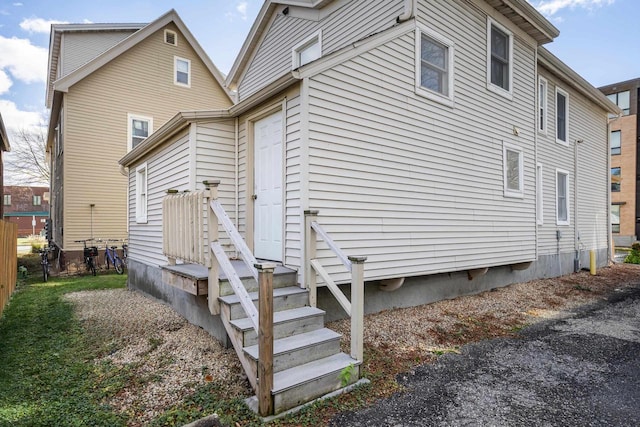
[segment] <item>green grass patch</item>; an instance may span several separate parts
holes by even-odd
[[[116,375],[116,368],[107,364],[95,365],[92,361],[95,354],[87,342],[79,322],[74,316],[72,305],[61,298],[66,293],[84,290],[121,288],[125,286],[126,276],[109,275],[94,277],[53,278],[48,283],[39,283],[40,278],[33,276],[20,284],[0,319],[0,426],[113,426],[124,425],[125,420],[101,402],[120,389],[120,383],[126,381],[126,373]]]

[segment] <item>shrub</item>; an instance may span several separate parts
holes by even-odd
[[[637,242],[632,245],[631,251],[627,256],[624,261],[625,263],[640,264],[640,243]]]

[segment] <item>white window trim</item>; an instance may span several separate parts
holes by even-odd
[[[536,166],[536,183],[537,187],[536,196],[536,220],[538,225],[544,225],[544,190],[543,181],[544,183],[543,174],[543,166],[540,162]]]
[[[188,59],[176,56],[174,56],[174,69],[173,73],[174,81],[174,85],[189,88],[191,87],[192,75],[191,61]],[[182,61],[187,62],[188,66],[188,83],[186,84],[179,82],[178,83],[177,76],[178,69],[177,67],[178,61]]]
[[[322,41],[322,30],[318,31],[305,39],[301,42],[296,45],[292,48],[292,69],[296,69],[301,66],[300,61],[300,52],[317,42],[319,44],[320,52],[320,57],[322,57],[323,48]]]
[[[503,176],[504,196],[514,198],[524,198],[524,160],[523,149],[515,145],[504,142],[503,145]],[[508,189],[507,170],[507,151],[511,151],[518,152],[519,156],[519,180],[520,186],[519,190]]]
[[[133,131],[132,126],[132,120],[143,120],[148,122],[149,126],[149,137],[153,132],[153,119],[154,118],[131,113],[127,113],[127,120],[128,122],[127,127],[128,131],[127,132],[127,152],[131,151],[133,148],[132,135]]]
[[[513,33],[505,27],[489,17],[487,17],[487,38],[486,42],[487,56],[487,62],[486,66],[487,74],[486,76],[487,80],[487,89],[495,93],[505,97],[511,101],[513,97]],[[491,82],[491,26],[495,26],[507,35],[509,40],[508,45],[509,43],[509,74],[508,78],[509,82],[509,90],[506,90],[501,87],[496,85]]]
[[[555,193],[556,215],[556,225],[570,225],[570,205],[569,201],[570,195],[570,175],[568,171],[560,169],[555,169]],[[558,193],[558,174],[562,174],[566,175],[566,203],[567,217],[566,221],[561,221],[559,218]]]
[[[555,115],[554,119],[555,125],[555,138],[557,143],[565,146],[569,146],[569,134],[570,132],[569,121],[570,101],[568,92],[556,86],[555,91],[555,96],[554,100],[555,104]],[[558,93],[564,96],[566,101],[565,104],[565,126],[566,130],[565,135],[566,141],[562,140],[557,137],[558,133],[557,127],[558,123],[557,117],[558,115]]]
[[[163,38],[164,42],[172,46],[177,46],[178,44],[178,40],[177,33],[174,31],[167,29],[164,30]],[[168,42],[167,41],[167,34],[172,34],[175,42],[173,44]]]
[[[416,94],[451,107],[454,107],[454,66],[455,50],[453,42],[430,29],[422,25],[417,25],[415,35],[415,92]],[[421,37],[422,33],[447,47],[448,53],[448,77],[447,81],[448,89],[448,96],[431,90],[422,86],[421,81]]]
[[[136,185],[135,190],[135,207],[136,223],[148,223],[148,197],[149,199],[148,190],[148,168],[146,162],[136,167],[135,172],[135,181]],[[145,200],[144,207],[141,201],[141,194],[140,190],[143,185],[144,187]],[[144,183],[142,180],[142,174],[144,171]]]
[[[538,123],[538,132],[547,135],[548,123],[548,82],[545,78],[540,76],[538,84],[538,102],[537,107],[538,111],[538,115],[537,119]],[[544,98],[541,100],[539,99],[540,95],[540,87],[542,84],[544,87]],[[542,109],[543,123],[540,123],[540,111]]]

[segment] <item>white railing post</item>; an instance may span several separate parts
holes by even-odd
[[[351,357],[361,362],[363,361],[363,334],[364,312],[364,263],[368,257],[350,256],[348,258],[351,263],[351,274],[352,278],[351,287]]]
[[[218,221],[217,217],[211,208],[210,202],[218,198],[218,190],[219,180],[203,181],[204,185],[209,189],[209,197],[206,204],[207,216],[207,250],[209,262],[208,263],[208,306],[211,314],[216,315],[220,314],[220,304],[218,299],[219,295],[219,272],[220,268],[219,263],[211,248],[211,243],[218,241]]]
[[[175,231],[179,219],[176,214],[175,209],[175,204],[173,198],[165,198],[163,201],[164,220],[163,221],[163,248],[165,253],[167,253],[168,265],[176,265],[175,251],[172,243],[175,242],[177,237]],[[176,195],[179,191],[174,189],[170,189],[165,192],[169,196]]]
[[[316,272],[312,267],[311,262],[316,256],[317,238],[316,231],[312,228],[311,224],[317,220],[318,210],[304,210],[305,224],[305,267],[304,274],[305,286],[309,293],[309,302],[311,307],[317,307],[317,279]]]
[[[274,403],[272,398],[273,380],[273,343],[274,339],[273,328],[273,275],[276,264],[270,263],[256,263],[254,266],[258,271],[259,296],[258,294],[259,316],[258,339],[258,396],[259,414],[262,416],[272,415]]]

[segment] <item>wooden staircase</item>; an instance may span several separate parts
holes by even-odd
[[[274,327],[273,382],[272,394],[274,413],[277,414],[354,383],[359,379],[359,362],[340,350],[340,334],[324,327],[325,311],[309,306],[309,292],[297,285],[297,272],[278,265],[274,273],[273,286]],[[238,298],[225,278],[220,277],[220,287],[221,319],[230,338],[252,386],[256,391],[259,382],[258,373],[258,354],[257,335],[249,318],[247,318]],[[237,271],[255,306],[258,305],[258,284],[249,272]],[[253,401],[256,406],[258,401],[254,396]],[[350,375],[340,375],[347,371]]]

